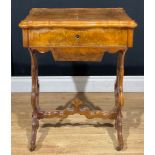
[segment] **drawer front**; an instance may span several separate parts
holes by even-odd
[[[29,46],[32,47],[93,47],[112,46],[122,46],[127,45],[127,30],[125,29],[115,28],[101,28],[75,29],[55,28],[40,28],[38,29],[30,29],[29,32]]]

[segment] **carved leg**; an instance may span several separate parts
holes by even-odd
[[[37,116],[37,114],[40,110],[39,105],[39,90],[38,73],[38,68],[37,64],[36,51],[29,49],[30,54],[31,58],[31,68],[32,84],[32,88],[31,99],[31,103],[33,111],[32,116],[32,131],[30,145],[30,151],[33,151],[35,148],[36,138],[37,134],[37,130],[39,126],[39,120]]]
[[[115,122],[115,127],[117,131],[118,143],[118,145],[117,150],[119,151],[123,149],[123,145],[124,145],[123,141],[122,128],[122,114],[121,110],[124,103],[123,89],[123,85],[124,69],[124,62],[125,50],[123,51],[119,51],[118,55],[117,70],[117,76],[115,86],[115,104],[117,111],[117,116]]]
[[[37,71],[37,87],[36,94],[37,98],[36,99],[37,101],[36,102],[37,110],[40,111],[39,102],[39,88],[40,88],[39,84],[38,73],[38,68]]]
[[[37,116],[33,115],[32,118],[32,131],[31,136],[30,149],[29,147],[30,151],[33,151],[35,149],[36,145],[35,146],[37,134],[37,130],[39,127],[39,119],[38,121]]]
[[[116,122],[115,126],[117,131],[118,145],[116,149],[119,151],[122,150],[124,145],[122,131],[122,116],[121,109],[118,113],[116,120],[115,124]]]

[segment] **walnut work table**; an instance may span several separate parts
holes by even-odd
[[[30,144],[30,149],[32,152],[35,148],[36,137],[40,119],[57,117],[60,118],[65,118],[69,115],[77,113],[81,115],[85,115],[89,119],[97,118],[110,119],[115,119],[115,127],[117,131],[118,141],[118,145],[117,150],[123,149],[122,122],[122,114],[121,110],[124,103],[123,90],[124,62],[124,57],[128,47],[133,47],[133,37],[134,29],[137,25],[135,21],[128,16],[123,8],[63,8],[59,9],[49,8],[33,8],[25,19],[20,22],[19,27],[22,28],[23,40],[23,47],[28,48],[31,58],[31,65],[32,85],[31,102],[33,110],[32,117],[32,132]],[[118,52],[117,76],[114,88],[115,92],[115,105],[112,111],[108,112],[105,112],[101,110],[93,110],[86,106],[78,99],[73,100],[70,107],[67,107],[62,110],[54,110],[50,112],[41,111],[39,105],[39,92],[38,71],[36,53],[44,53],[50,51],[52,54],[55,61],[86,61],[97,62],[101,61],[103,56],[105,52],[114,53]]]

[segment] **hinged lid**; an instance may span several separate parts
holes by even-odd
[[[21,28],[40,27],[120,27],[135,28],[137,25],[135,21],[133,20],[128,16],[123,8],[32,8],[29,14],[25,19],[21,21],[19,25]]]

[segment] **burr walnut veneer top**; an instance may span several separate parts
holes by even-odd
[[[123,8],[58,8],[51,8],[33,8],[25,19],[21,21],[19,25],[21,28],[40,27],[120,27],[135,28],[137,25],[135,21],[133,20],[128,16]]]

